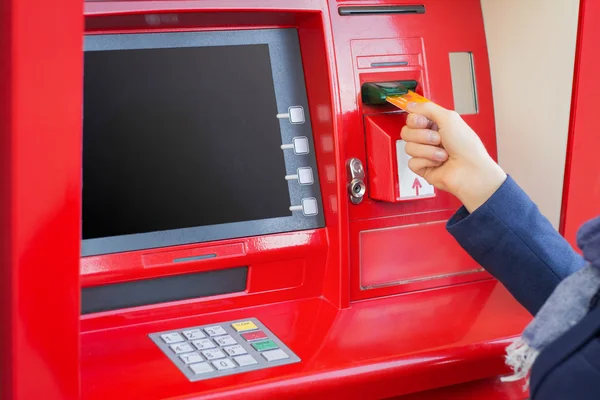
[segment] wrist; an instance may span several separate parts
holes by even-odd
[[[490,158],[483,163],[478,163],[473,168],[472,173],[468,174],[468,178],[455,193],[456,197],[461,201],[470,214],[487,202],[492,196],[502,185],[507,180],[507,174],[501,169],[499,165]]]

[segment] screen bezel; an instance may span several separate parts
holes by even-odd
[[[298,36],[296,28],[252,30],[126,34],[88,35],[84,38],[84,52],[119,50],[243,45],[268,44],[278,113],[285,113],[290,106],[303,106],[305,115],[305,124],[291,124],[288,120],[280,119],[280,128],[282,144],[292,143],[294,137],[307,137],[311,151],[305,155],[296,155],[293,150],[274,149],[271,151],[284,151],[286,174],[295,174],[299,167],[311,167],[313,171],[314,184],[306,186],[300,185],[294,180],[287,181],[290,195],[290,205],[300,205],[303,198],[316,198],[318,206],[318,215],[305,217],[301,211],[295,211],[289,216],[257,220],[125,235],[81,240],[81,256],[90,256],[205,242],[319,228],[325,226],[317,169],[307,96]]]

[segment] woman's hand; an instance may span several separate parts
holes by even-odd
[[[401,132],[402,139],[406,141],[405,152],[412,157],[409,163],[409,168],[438,189],[449,192],[459,198],[470,213],[485,203],[502,184],[506,178],[506,174],[489,155],[479,137],[463,120],[456,112],[445,109],[431,102],[426,103],[412,103],[408,105],[409,114],[406,123]]]

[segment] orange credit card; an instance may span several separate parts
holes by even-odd
[[[411,102],[420,103],[431,102],[428,99],[412,91],[408,91],[406,94],[398,96],[390,96],[386,97],[386,101],[407,112],[406,106]]]

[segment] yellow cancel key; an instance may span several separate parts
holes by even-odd
[[[242,332],[247,331],[259,329],[258,328],[253,321],[244,321],[243,322],[239,322],[232,324],[232,327],[238,332]]]

